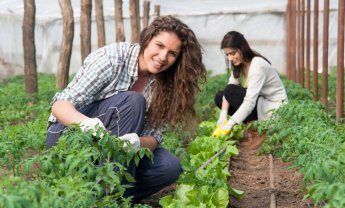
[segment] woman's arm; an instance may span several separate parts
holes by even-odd
[[[230,104],[223,96],[222,106],[221,110],[223,111],[227,111],[227,113],[230,106]]]
[[[75,123],[79,123],[84,120],[88,119],[88,117],[76,110],[72,103],[68,101],[61,100],[57,100],[52,106],[52,113],[57,119],[60,122],[64,125],[66,126]]]
[[[149,148],[152,151],[154,151],[156,148],[158,144],[157,140],[152,136],[142,136],[144,137],[140,137],[140,146],[143,147]]]

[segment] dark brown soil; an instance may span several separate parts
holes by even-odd
[[[302,175],[294,169],[290,169],[288,168],[290,164],[282,162],[279,158],[273,158],[273,183],[274,188],[272,189],[270,185],[270,160],[268,155],[258,155],[258,150],[265,138],[265,135],[260,136],[254,131],[248,130],[244,139],[238,146],[240,152],[238,156],[232,158],[230,162],[230,173],[229,182],[232,187],[244,191],[245,193],[244,197],[240,200],[230,196],[229,208],[267,208],[271,207],[271,197],[274,196],[275,200],[275,204],[277,208],[306,208],[311,207],[316,208],[311,201],[302,199],[306,193],[303,190],[302,179]],[[175,185],[167,187],[149,198],[142,201],[142,203],[155,207],[159,207],[159,199],[164,196],[173,193],[175,189]]]

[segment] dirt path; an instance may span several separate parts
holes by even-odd
[[[303,199],[304,194],[301,187],[302,175],[295,170],[286,168],[291,164],[283,162],[277,158],[273,158],[273,173],[274,189],[270,188],[270,160],[268,155],[258,156],[258,149],[265,136],[259,137],[256,132],[247,132],[246,137],[239,145],[240,154],[232,159],[230,163],[230,171],[232,175],[229,179],[229,183],[234,187],[245,192],[244,198],[240,200],[230,197],[230,203],[229,207],[234,208],[271,208],[271,194],[273,193],[275,197],[275,205],[279,208],[301,208],[314,207],[311,202]]]
[[[230,163],[230,169],[231,175],[229,179],[231,186],[245,192],[245,196],[240,200],[230,196],[229,208],[270,208],[271,194],[273,193],[275,197],[275,204],[277,208],[307,208],[311,207],[316,208],[310,201],[303,200],[304,194],[301,187],[302,177],[296,170],[286,169],[290,165],[281,161],[277,158],[273,158],[274,189],[270,189],[270,161],[268,155],[258,156],[258,150],[265,137],[259,137],[256,132],[251,131],[247,131],[245,138],[238,146],[240,154],[232,159]],[[176,186],[172,185],[155,194],[142,202],[153,207],[160,207],[158,202],[160,198],[168,194],[172,194]]]

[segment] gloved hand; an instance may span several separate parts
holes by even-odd
[[[223,125],[226,121],[227,123],[227,119],[228,111],[226,110],[221,110],[219,116],[219,120],[218,118],[217,125],[219,126]]]
[[[97,131],[99,128],[104,129],[106,129],[103,124],[101,120],[97,118],[89,118],[84,120],[80,123],[80,127],[83,132],[88,132],[86,131],[92,130],[93,132],[92,136],[97,136]],[[104,136],[103,133],[100,136],[101,139]]]
[[[231,130],[236,123],[233,119],[229,119],[229,121],[224,124],[219,126],[217,124],[217,126],[212,135],[213,136],[217,137],[226,136],[230,134]]]
[[[137,151],[138,151],[140,147],[140,141],[139,136],[135,133],[129,133],[119,137],[119,139],[126,141],[129,141],[133,146],[136,152]],[[128,147],[127,143],[125,142],[123,146],[124,149],[126,150]]]

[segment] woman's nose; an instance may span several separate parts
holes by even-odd
[[[161,61],[165,61],[167,58],[167,54],[169,54],[165,51],[163,50],[159,53],[159,57]]]

